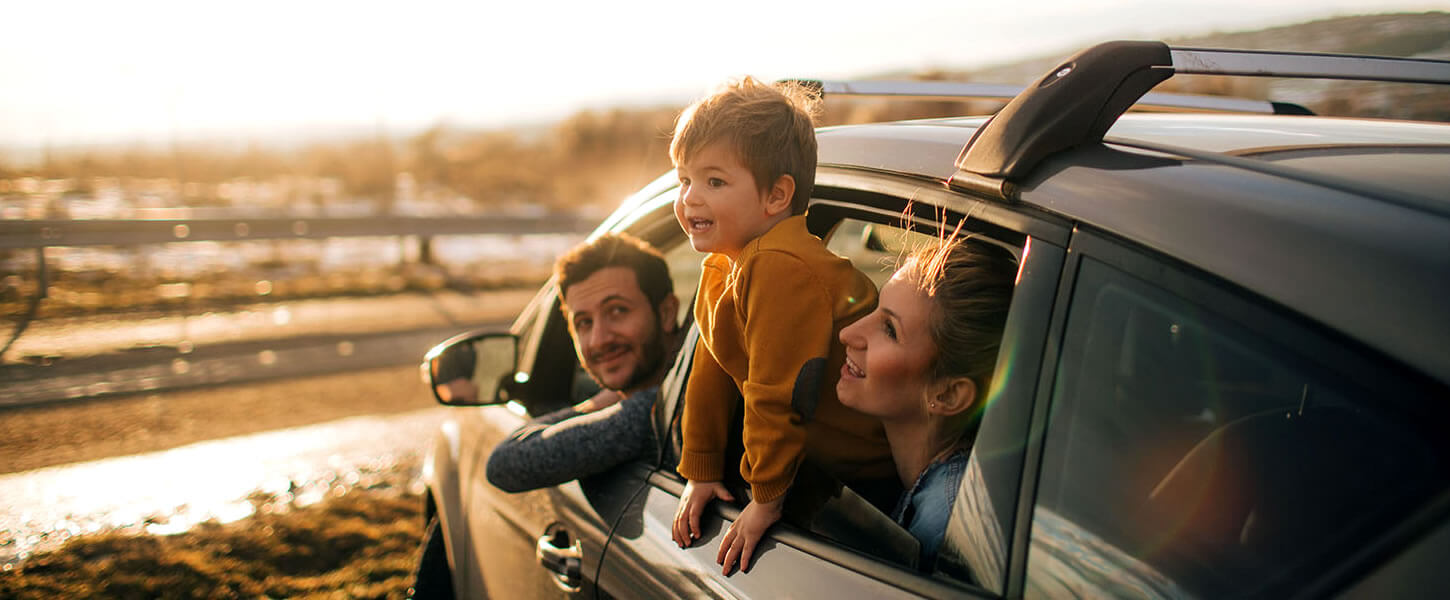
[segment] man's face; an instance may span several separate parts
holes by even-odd
[[[565,313],[580,361],[593,378],[603,387],[623,391],[630,391],[648,381],[662,369],[664,357],[664,332],[674,317],[672,302],[661,302],[667,310],[658,310],[650,304],[640,287],[635,274],[629,267],[605,267],[564,290]]]

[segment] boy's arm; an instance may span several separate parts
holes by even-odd
[[[833,304],[824,286],[802,261],[788,253],[760,252],[742,270],[742,278],[738,285],[744,301],[745,321],[744,336],[749,365],[747,380],[740,390],[744,398],[744,449],[749,472],[743,474],[751,486],[753,499],[759,502],[770,502],[782,496],[789,487],[804,453],[806,433],[801,415],[792,404],[793,393],[804,366],[813,359],[827,359],[834,340]],[[817,380],[831,381],[829,374],[817,373]]]
[[[686,385],[681,424],[682,449],[678,472],[687,479],[694,481],[722,481],[724,474],[724,460],[733,401],[737,391],[734,381],[722,368],[706,345],[702,336],[696,345],[689,378]]]

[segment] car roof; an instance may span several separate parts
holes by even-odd
[[[1306,315],[1450,384],[1450,222],[1450,124],[1317,117],[1198,114],[1127,114],[1113,124],[1102,143],[1087,144],[1052,155],[1015,183],[1014,200],[987,200],[1009,206],[1017,202],[1043,209],[1158,251]],[[988,117],[969,117],[825,128],[818,133],[820,165],[887,172],[945,183],[957,172],[956,159]]]

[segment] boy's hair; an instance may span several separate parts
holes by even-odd
[[[732,146],[740,161],[751,173],[760,192],[766,191],[781,175],[791,175],[796,185],[790,208],[792,215],[804,214],[812,191],[817,159],[817,145],[812,114],[819,104],[818,98],[803,85],[790,83],[770,85],[749,76],[728,82],[711,94],[684,109],[678,118],[670,149],[671,159],[677,167],[713,142],[724,140]]]
[[[554,270],[561,296],[574,284],[586,279],[604,268],[620,266],[629,268],[634,272],[639,286],[653,308],[658,309],[661,302],[673,293],[673,282],[666,262],[659,251],[642,240],[625,233],[609,233],[579,245],[559,257],[555,262]]]

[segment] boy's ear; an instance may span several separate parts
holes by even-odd
[[[783,174],[766,190],[765,209],[768,216],[775,216],[779,214],[789,212],[795,189],[795,180],[790,174]]]
[[[943,416],[949,416],[961,413],[975,406],[978,391],[975,382],[967,377],[953,377],[939,383],[933,391],[929,412]]]

